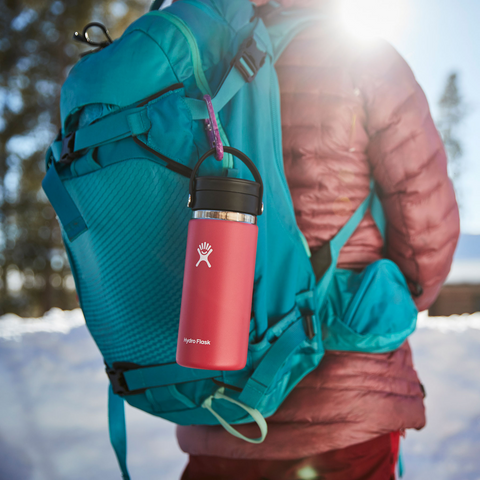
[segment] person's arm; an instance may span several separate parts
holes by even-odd
[[[367,115],[367,131],[370,137],[368,154],[375,180],[380,188],[379,194],[387,219],[387,257],[393,260],[400,268],[413,288],[418,284],[424,292],[414,299],[420,311],[426,309],[432,304],[449,272],[459,233],[459,213],[452,184],[448,177],[445,149],[433,122],[425,95],[415,79],[411,70],[395,49],[385,42],[378,45],[370,54],[358,57],[356,81],[364,98]]]

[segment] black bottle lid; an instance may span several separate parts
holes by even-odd
[[[194,210],[215,210],[236,212],[254,215],[258,214],[260,190],[260,184],[252,181],[234,178],[224,177],[197,177],[195,184],[195,189],[192,208]]]

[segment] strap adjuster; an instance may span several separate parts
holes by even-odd
[[[316,336],[314,321],[314,317],[313,313],[304,316],[305,322],[304,326],[307,337],[311,340]]]
[[[140,367],[138,365],[127,362],[115,362],[111,368],[105,362],[105,370],[108,377],[112,386],[113,392],[117,395],[121,396],[132,395],[142,393],[147,389],[130,390],[126,381],[124,374],[124,372]]]
[[[244,78],[246,82],[252,82],[256,76],[259,70],[263,65],[265,63],[266,53],[259,49],[255,40],[253,37],[249,37],[241,44],[238,52],[230,64],[237,68]]]
[[[72,132],[63,138],[62,142],[62,146],[59,163],[66,164],[70,164],[77,158],[81,157],[83,154],[83,150],[81,151],[75,152],[75,132]]]

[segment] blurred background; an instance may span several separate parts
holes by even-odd
[[[130,23],[148,10],[150,0],[32,0],[28,1],[0,0],[0,382],[0,480],[33,479],[120,478],[109,446],[106,421],[106,382],[100,355],[87,332],[78,305],[74,287],[55,214],[40,187],[45,172],[44,152],[59,130],[59,92],[70,68],[88,48],[72,40],[73,33],[91,21],[100,21],[108,27],[112,38],[118,38]],[[391,42],[408,62],[428,98],[432,113],[447,149],[450,173],[461,209],[461,236],[450,275],[433,307],[421,316],[412,344],[420,376],[427,389],[428,427],[421,432],[409,434],[405,443],[406,479],[480,479],[480,464],[480,386],[480,307],[480,133],[480,60],[480,1],[472,0],[335,0],[340,25],[366,47],[377,35]],[[134,478],[177,479],[186,460],[175,444],[173,425],[137,412],[129,412],[132,435],[131,461]]]

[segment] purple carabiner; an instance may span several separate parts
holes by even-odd
[[[205,128],[211,147],[216,149],[216,153],[215,156],[216,160],[221,161],[224,155],[224,150],[222,142],[220,136],[215,114],[212,103],[211,97],[205,94],[203,98],[206,103],[209,116],[209,119],[204,120],[205,124]]]

